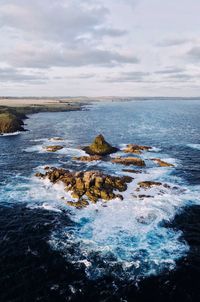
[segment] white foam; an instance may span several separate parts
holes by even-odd
[[[72,262],[76,258],[81,257],[81,261],[87,261],[91,264],[85,269],[89,278],[96,278],[113,270],[115,266],[121,265],[122,271],[117,272],[118,276],[133,279],[137,279],[145,276],[159,273],[164,269],[172,270],[176,264],[176,260],[185,255],[189,248],[186,243],[180,240],[182,233],[162,226],[162,221],[169,221],[173,219],[176,213],[180,211],[188,202],[188,198],[191,197],[191,191],[187,188],[178,187],[176,190],[173,189],[174,183],[167,182],[173,188],[157,187],[138,192],[144,194],[152,195],[152,198],[137,198],[133,196],[139,180],[155,180],[169,173],[161,168],[152,168],[145,174],[137,174],[132,183],[128,185],[128,190],[123,194],[124,200],[116,199],[112,201],[102,203],[92,204],[82,210],[72,209],[72,214],[71,218],[77,223],[73,230],[70,226],[70,236],[66,238],[67,228],[63,230],[65,236],[62,241],[62,235],[54,233],[50,241],[51,245],[64,251],[69,244],[78,243],[79,247],[76,255],[71,258]],[[95,252],[105,261],[106,266],[96,267],[96,264],[92,257]],[[200,203],[200,199],[198,194],[196,194],[196,202]],[[116,260],[109,260],[111,255]]]
[[[184,187],[181,179],[171,174],[173,169],[159,167],[151,161],[150,167],[147,159],[147,167],[142,169],[142,174],[135,174],[122,172],[122,166],[113,164],[110,162],[101,162],[87,163],[88,167],[93,164],[98,165],[106,171],[110,169],[119,175],[129,175],[134,177],[133,181],[129,184],[126,192],[122,193],[124,200],[117,199],[107,202],[100,201],[96,204],[91,204],[87,207],[81,210],[68,206],[65,201],[74,200],[69,192],[64,191],[64,185],[60,183],[52,185],[49,180],[41,180],[34,177],[33,176],[28,194],[28,199],[31,200],[31,206],[35,206],[51,211],[59,212],[67,208],[71,218],[75,223],[69,227],[64,227],[54,232],[51,237],[49,242],[54,249],[62,250],[66,254],[69,246],[76,245],[75,252],[67,255],[67,259],[73,263],[80,263],[84,264],[86,273],[89,278],[97,278],[110,273],[115,274],[122,278],[134,279],[135,281],[146,276],[158,274],[164,269],[171,270],[175,268],[177,260],[185,255],[188,251],[189,247],[181,238],[182,232],[168,228],[163,225],[163,221],[171,221],[178,212],[182,210],[184,206],[192,203],[200,204],[200,187]],[[169,186],[154,186],[148,189],[141,189],[139,192],[135,191],[140,181],[160,181]],[[71,156],[77,156],[86,155],[83,150],[72,148],[64,148],[64,154]],[[162,159],[170,163],[177,164],[177,161],[164,155]],[[147,151],[141,156],[146,159],[153,157]],[[97,263],[94,255],[98,255],[102,262]],[[39,169],[44,169],[42,165]],[[142,197],[138,195],[147,195]]]
[[[200,150],[200,144],[188,144],[187,146],[193,149]]]
[[[0,134],[0,139],[1,137],[14,136],[18,135],[23,132],[17,131],[17,132],[7,133]]]

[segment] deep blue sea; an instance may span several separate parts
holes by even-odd
[[[200,270],[200,100],[151,99],[141,100],[93,103],[81,111],[56,113],[40,113],[31,115],[25,121],[28,131],[15,135],[0,137],[0,302],[63,301],[173,301],[200,301],[200,286],[199,282]],[[80,210],[69,207],[65,202],[68,197],[60,184],[52,185],[47,181],[36,178],[33,174],[43,170],[46,165],[65,168],[73,171],[90,170],[100,170],[113,175],[130,175],[135,177],[124,194],[124,200],[115,200],[104,203],[91,204],[87,208]],[[126,144],[133,143],[153,146],[152,152],[144,152],[141,156],[147,165],[139,175],[122,171],[123,166],[107,162],[98,161],[89,163],[83,163],[73,160],[74,156],[85,155],[80,146],[89,144],[100,132],[113,145],[121,150],[113,156],[124,156],[123,149]],[[157,188],[149,189],[150,198],[138,198],[134,193],[138,182],[144,180],[158,181],[170,185],[161,191]],[[65,145],[63,149],[55,153],[46,152],[44,147],[53,144]],[[174,167],[159,167],[150,158],[159,158],[173,164]],[[54,141],[54,137],[61,137],[63,141]]]

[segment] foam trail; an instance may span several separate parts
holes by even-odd
[[[7,133],[0,134],[0,137],[3,137],[14,136],[18,135],[22,132],[18,131],[17,132]]]
[[[200,144],[188,144],[187,146],[193,149],[200,150]]]

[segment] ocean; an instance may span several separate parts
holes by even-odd
[[[121,301],[200,301],[199,277],[200,273],[200,119],[200,100],[162,99],[151,99],[94,103],[86,106],[83,111],[32,114],[25,122],[28,132],[0,137],[0,302],[11,301]],[[113,200],[106,203],[99,202],[80,210],[68,206],[62,198],[65,194],[61,184],[52,185],[46,180],[39,179],[34,176],[36,172],[40,172],[46,166],[63,167],[73,171],[98,170],[117,176],[128,175],[134,178],[123,195],[125,200]],[[100,133],[113,145],[121,150],[112,156],[124,156],[123,148],[130,143],[152,146],[152,150],[141,155],[147,164],[141,173],[135,174],[123,171],[123,166],[106,161],[98,161],[86,163],[75,161],[72,157],[86,154],[79,146],[88,145]],[[138,181],[160,181],[167,185],[164,189],[152,188],[148,193],[150,197],[139,198],[134,194]],[[44,147],[53,144],[62,144],[64,148],[54,153],[46,152]],[[174,167],[160,167],[153,162],[151,158],[159,158],[174,165]],[[53,141],[53,137],[62,137],[63,141]]]

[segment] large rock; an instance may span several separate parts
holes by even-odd
[[[118,177],[105,174],[101,172],[97,171],[75,172],[71,172],[67,170],[59,168],[52,168],[49,170],[47,170],[45,174],[40,173],[36,173],[35,176],[42,178],[47,178],[53,183],[61,182],[65,185],[65,190],[70,192],[72,197],[77,200],[77,203],[68,202],[68,205],[74,206],[80,208],[87,205],[85,201],[89,200],[91,202],[96,203],[99,199],[104,200],[110,200],[116,198],[124,199],[120,194],[116,192],[124,192],[127,188],[127,183],[131,182],[133,178],[129,176]]]
[[[154,159],[150,159],[153,161],[159,165],[159,166],[164,167],[174,167],[174,165],[170,163],[164,161],[158,158],[152,158]]]
[[[11,133],[19,131],[24,131],[23,124],[24,124],[23,121],[13,114],[4,112],[6,113],[0,113],[0,134],[9,133]]]
[[[110,162],[124,165],[128,166],[131,165],[141,166],[145,166],[145,164],[144,160],[140,159],[142,158],[132,157],[119,157],[112,159],[112,161]]]
[[[102,156],[110,154],[118,151],[118,149],[117,148],[112,146],[104,139],[103,135],[100,134],[94,139],[93,143],[89,146],[84,147],[83,150],[87,153],[91,155],[102,155]]]
[[[142,152],[143,151],[148,151],[152,149],[152,147],[148,146],[139,145],[135,144],[128,144],[124,150],[122,150],[126,153],[128,153],[141,154]]]

